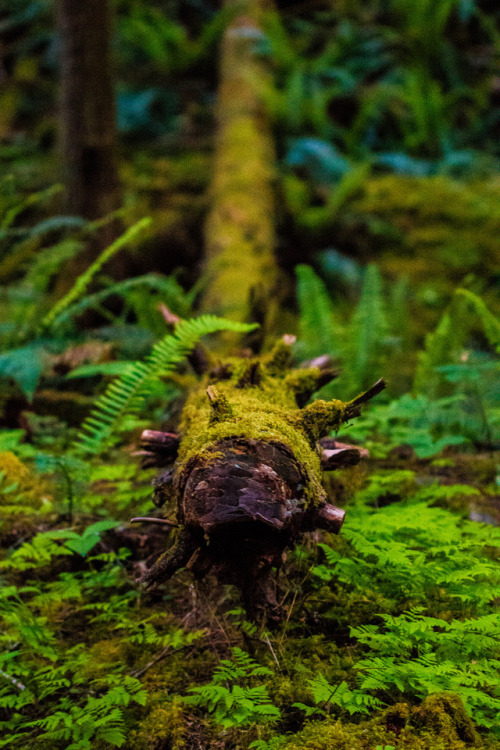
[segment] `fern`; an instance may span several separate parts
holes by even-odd
[[[491,346],[498,348],[500,345],[500,321],[490,312],[481,298],[467,289],[461,288],[455,291],[456,296],[463,298],[468,303],[468,307],[473,310],[481,322],[486,337]]]
[[[42,329],[48,329],[59,323],[58,319],[66,309],[78,299],[84,295],[91,281],[100,270],[122,247],[130,242],[147,227],[151,224],[151,219],[146,217],[142,219],[131,227],[108,247],[104,250],[96,260],[86,271],[79,276],[73,286],[65,296],[57,302],[48,314],[43,319],[41,323]]]
[[[301,703],[292,704],[305,711],[307,717],[318,713],[325,715],[330,706],[335,706],[351,715],[362,713],[366,714],[375,709],[382,707],[382,702],[368,693],[358,689],[351,689],[345,679],[334,685],[330,684],[323,674],[319,674],[307,682],[314,702],[318,708],[312,708]]]
[[[441,381],[440,376],[436,368],[456,360],[470,333],[474,319],[470,312],[475,313],[491,346],[500,347],[500,324],[479,297],[467,289],[458,289],[434,332],[427,335],[425,342],[425,350],[419,354],[419,361],[413,387],[415,392],[425,394],[432,397],[436,395]]]
[[[348,335],[349,357],[348,361],[350,386],[354,392],[366,388],[373,379],[373,372],[380,364],[388,331],[388,327],[385,313],[381,275],[376,264],[370,264],[366,270],[360,301],[356,309],[351,322]]]
[[[461,485],[441,488],[434,485],[415,493],[415,484],[410,472],[390,472],[373,476],[368,487],[357,495],[355,507],[350,509],[350,523],[342,534],[349,540],[351,551],[348,555],[325,545],[320,545],[325,553],[327,564],[316,567],[313,572],[321,581],[342,582],[349,590],[365,597],[383,598],[387,606],[394,606],[394,601],[420,603],[426,602],[428,606],[442,606],[442,599],[446,591],[446,607],[459,615],[465,607],[479,614],[500,594],[500,570],[487,554],[488,543],[496,547],[500,542],[500,533],[471,522],[466,522],[444,509],[430,506],[432,502],[477,494],[474,488]],[[413,495],[407,499],[376,509],[371,506],[393,501],[403,496]]]
[[[269,676],[272,672],[259,664],[240,648],[232,648],[232,660],[224,659],[215,670],[211,682],[204,686],[191,688],[184,700],[187,704],[206,708],[218,725],[225,729],[254,724],[262,724],[275,721],[281,717],[280,711],[270,700],[267,689],[264,685],[250,686],[253,678]]]
[[[301,355],[306,359],[326,354],[333,355],[339,353],[341,342],[339,338],[340,330],[335,324],[333,306],[325,285],[310,266],[299,264],[296,268],[297,280],[297,295],[300,313],[299,326],[299,341]]]
[[[141,402],[141,394],[148,380],[160,375],[165,375],[173,371],[178,364],[183,361],[202,336],[219,331],[228,330],[236,332],[247,332],[255,328],[255,324],[243,324],[223,319],[210,315],[205,315],[195,319],[180,322],[176,327],[174,334],[166,336],[154,345],[151,353],[144,362],[137,362],[129,366],[123,376],[113,382],[97,402],[94,410],[83,424],[75,445],[76,452],[99,453],[111,435],[119,418],[127,412],[129,414],[137,410]]]
[[[422,699],[435,692],[450,691],[458,693],[477,723],[488,728],[497,727],[496,722],[500,708],[500,653],[498,645],[499,615],[491,614],[476,618],[452,621],[426,616],[422,607],[417,607],[399,616],[381,615],[384,626],[368,625],[351,629],[351,635],[370,648],[373,654],[359,661],[355,667],[360,673],[359,683],[361,691],[382,692],[386,695],[401,693]]]
[[[112,295],[119,295],[126,298],[129,293],[142,288],[161,293],[163,302],[170,306],[174,300],[177,304],[184,301],[185,296],[182,289],[174,278],[161,276],[157,274],[145,274],[140,276],[114,283],[104,289],[92,294],[87,294],[81,299],[71,304],[58,315],[57,324],[61,325],[90,308],[96,308]],[[184,314],[185,309],[178,311],[175,307],[177,314]],[[148,305],[152,304],[149,298]]]

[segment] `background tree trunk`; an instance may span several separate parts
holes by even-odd
[[[103,217],[117,209],[120,203],[120,197],[115,150],[115,111],[110,47],[111,29],[111,11],[109,0],[59,0],[58,12],[61,41],[61,116],[60,145],[65,190],[65,211],[92,220]],[[118,231],[116,224],[110,223],[100,231],[97,244],[101,247],[110,243]],[[89,254],[95,255],[99,248],[94,248]]]

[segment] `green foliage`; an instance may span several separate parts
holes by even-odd
[[[318,674],[314,679],[308,681],[308,686],[315,704],[322,708],[311,708],[301,703],[295,703],[293,706],[304,710],[308,717],[318,714],[326,715],[326,710],[330,705],[338,707],[341,710],[347,711],[350,715],[362,713],[368,714],[373,710],[382,706],[382,702],[362,690],[355,689],[351,690],[346,681],[342,681],[335,685],[330,684],[322,674]]]
[[[213,673],[211,682],[203,686],[190,688],[191,695],[184,698],[186,704],[206,708],[216,723],[224,729],[273,722],[280,718],[281,712],[270,700],[267,689],[264,685],[251,685],[256,682],[253,678],[265,677],[272,674],[269,669],[260,665],[240,648],[233,648],[232,653],[232,660],[226,659],[222,660]]]
[[[386,457],[392,449],[402,445],[411,446],[419,458],[428,458],[439,453],[448,446],[462,446],[466,448],[476,441],[486,440],[490,444],[495,440],[499,429],[499,420],[498,409],[494,409],[489,399],[486,413],[481,392],[488,384],[487,373],[476,366],[471,366],[475,392],[463,393],[431,400],[427,396],[406,394],[388,404],[376,405],[360,417],[358,421],[350,427],[344,437],[362,441],[375,457]],[[453,372],[464,382],[467,374],[461,366],[457,373],[454,366]],[[447,368],[440,368],[444,376],[451,377],[445,373]]]
[[[458,289],[434,332],[426,335],[425,349],[420,355],[417,371],[415,376],[414,389],[417,393],[424,393],[434,397],[439,387],[439,378],[438,367],[457,360],[463,351],[469,333],[475,321],[471,314],[475,313],[482,327],[485,336],[492,347],[500,348],[500,323],[487,308],[483,300],[468,289]]]
[[[79,276],[72,287],[64,297],[56,303],[49,313],[44,317],[41,323],[42,329],[48,329],[57,325],[59,316],[71,305],[85,294],[89,285],[92,280],[105,264],[125,245],[131,241],[147,227],[151,224],[151,218],[143,218],[129,229],[102,252],[95,262],[90,265],[88,269]]]
[[[349,365],[349,380],[352,380],[356,388],[365,389],[373,379],[373,374],[380,366],[383,359],[383,350],[388,328],[384,307],[382,284],[382,279],[376,265],[372,264],[367,267],[362,289],[360,300],[352,319],[348,334],[348,344],[351,356],[345,357]]]
[[[488,545],[497,546],[500,540],[498,530],[462,520],[451,512],[432,505],[440,500],[445,502],[455,497],[470,497],[478,494],[476,488],[462,485],[437,487],[432,485],[415,492],[414,476],[408,471],[375,474],[367,487],[357,497],[357,502],[349,511],[349,525],[344,535],[349,542],[350,550],[345,552],[322,545],[327,561],[327,566],[316,566],[312,572],[321,580],[331,581],[339,580],[351,590],[368,596],[371,591],[375,599],[382,595],[387,606],[395,598],[407,604],[426,604],[430,607],[438,606],[441,598],[446,595],[448,608],[458,614],[464,610],[479,613],[498,596],[500,582],[498,566],[488,556]],[[401,496],[409,498],[400,501]]]
[[[341,345],[339,339],[341,335],[341,330],[336,324],[332,302],[325,285],[310,266],[300,265],[295,268],[297,276],[297,298],[300,310],[299,329],[299,339],[300,353],[304,359],[315,358],[319,353],[331,355],[337,354]]]
[[[458,693],[478,724],[486,727],[498,729],[497,720],[500,704],[498,629],[499,618],[497,614],[491,614],[476,618],[447,622],[443,619],[425,616],[423,607],[417,607],[397,617],[382,614],[383,626],[367,625],[352,628],[351,633],[361,643],[368,646],[373,653],[357,663],[356,668],[361,673],[360,689],[369,693],[374,692],[390,700],[391,692],[414,695],[422,699],[431,694],[442,691],[450,691]]]
[[[497,362],[488,351],[466,351],[472,332],[477,335],[477,322],[489,345],[496,349],[500,336],[499,323],[480,297],[469,290],[459,288],[433,334],[427,334],[424,350],[418,352],[418,364],[413,386],[417,394],[413,397],[407,393],[387,404],[374,403],[349,430],[348,437],[369,442],[367,446],[379,456],[386,455],[390,449],[401,444],[410,445],[421,458],[432,456],[449,446],[481,441],[491,445],[498,439],[500,415],[497,396]],[[324,283],[309,266],[299,266],[297,270],[298,282],[297,294],[300,312],[297,351],[298,356],[311,358],[323,354],[332,354],[340,360],[342,367],[341,375],[328,390],[333,394],[354,394],[367,387],[377,373],[386,377],[393,392],[405,385],[402,375],[415,356],[410,335],[409,313],[405,297],[408,292],[407,280],[403,277],[386,293],[381,275],[376,265],[371,264],[366,269],[359,301],[348,324],[341,325],[338,313]]]
[[[125,411],[129,414],[140,407],[140,400],[148,381],[160,375],[166,375],[172,372],[178,364],[184,360],[202,336],[219,331],[228,330],[239,332],[245,332],[255,329],[254,325],[241,324],[206,314],[196,319],[180,322],[176,327],[174,334],[166,336],[154,345],[151,353],[144,362],[137,362],[129,366],[124,374],[110,385],[105,393],[98,401],[90,417],[86,420],[81,429],[77,449],[92,453],[99,453],[111,435],[117,420]]]
[[[325,285],[311,267],[299,266],[297,270],[298,280],[298,289],[297,293],[300,313],[300,326],[299,353],[311,357],[327,354],[333,354],[339,357],[344,368],[340,380],[335,382],[335,391],[354,395],[372,382],[375,373],[383,373],[391,350],[386,313],[387,302],[384,297],[381,275],[376,265],[370,264],[365,272],[360,299],[348,325],[339,324],[337,316]]]
[[[0,100],[0,157],[10,176],[0,182],[0,353],[2,425],[21,425],[1,432],[0,523],[0,747],[49,750],[121,747],[250,747],[254,750],[395,750],[460,750],[483,745],[472,733],[448,732],[452,718],[443,707],[432,715],[429,700],[465,703],[487,746],[496,748],[499,705],[498,605],[500,588],[498,529],[464,520],[471,501],[496,518],[494,463],[489,451],[499,436],[496,301],[489,278],[498,268],[499,205],[497,184],[498,120],[494,82],[499,10],[471,0],[357,0],[268,14],[265,36],[248,29],[257,48],[272,64],[276,87],[262,93],[273,117],[283,168],[282,191],[292,217],[283,216],[280,244],[307,252],[326,279],[321,256],[337,264],[327,284],[308,266],[297,267],[300,314],[297,358],[331,354],[344,370],[327,395],[352,396],[381,374],[391,380],[387,402],[377,401],[344,434],[371,449],[369,469],[352,468],[330,480],[339,504],[347,503],[347,519],[341,537],[313,536],[287,558],[279,585],[286,623],[273,634],[243,620],[232,588],[197,589],[186,572],[151,596],[134,584],[149,554],[160,554],[171,542],[157,527],[128,526],[130,516],[151,515],[151,477],[124,451],[103,455],[101,450],[154,423],[174,422],[182,376],[166,387],[162,380],[180,363],[201,335],[229,324],[204,318],[185,322],[167,338],[157,300],[188,319],[198,286],[186,295],[176,279],[192,281],[192,269],[173,278],[149,273],[116,282],[102,275],[102,263],[145,224],[136,224],[76,281],[71,293],[55,302],[53,291],[59,268],[82,250],[97,225],[56,213],[59,187],[43,188],[52,177],[55,61],[51,2],[15,0],[0,16],[5,71]],[[214,45],[237,8],[217,13],[203,3],[183,4],[121,0],[115,3],[118,123],[124,134],[143,141],[159,137],[157,152],[146,155],[138,147],[132,168],[122,148],[126,204],[136,218],[154,212],[163,240],[149,246],[148,269],[167,245],[172,257],[192,238],[192,225],[179,218],[186,202],[203,210],[210,152],[195,153],[188,144],[205,142],[212,120]],[[65,423],[82,393],[97,409],[79,439]],[[91,338],[106,342],[108,361],[71,357],[71,349]],[[57,421],[36,399],[42,388],[63,397],[74,389]],[[78,316],[91,309],[109,324],[90,334],[78,330]],[[119,377],[104,395],[103,378]],[[432,329],[450,298],[452,302],[433,334]],[[58,371],[69,367],[73,376],[66,381]],[[446,458],[427,461],[446,447]]]
[[[266,25],[269,52],[277,70],[277,92],[269,103],[273,112],[287,131],[295,135],[308,134],[339,143],[349,155],[376,153],[383,159],[397,153],[429,157],[445,168],[474,169],[474,160],[468,157],[463,145],[476,146],[478,119],[485,125],[482,134],[486,135],[489,68],[472,71],[466,61],[461,35],[480,25],[483,41],[491,43],[498,37],[494,26],[474,3],[426,0],[417,4],[402,0],[396,0],[387,6],[379,3],[367,9],[364,4],[352,3],[298,19],[292,15],[284,21],[276,14],[269,14]]]

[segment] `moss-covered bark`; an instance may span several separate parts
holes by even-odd
[[[205,309],[241,321],[257,319],[267,327],[273,318],[275,305],[273,298],[278,286],[278,273],[273,253],[275,245],[274,217],[275,203],[273,188],[275,155],[273,142],[263,102],[263,92],[269,84],[269,72],[265,61],[258,55],[257,46],[260,37],[259,18],[263,10],[263,0],[248,0],[245,14],[238,15],[227,28],[223,38],[220,57],[220,76],[216,115],[217,125],[214,170],[210,191],[210,208],[205,229],[207,284],[202,305]],[[226,6],[234,5],[234,0],[226,0]]]

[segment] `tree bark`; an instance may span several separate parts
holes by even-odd
[[[275,198],[273,188],[275,169],[274,145],[263,101],[263,92],[271,81],[267,64],[257,53],[257,45],[262,33],[258,27],[265,0],[249,0],[245,15],[239,14],[227,28],[223,38],[220,55],[220,74],[216,114],[216,140],[213,177],[210,192],[211,205],[205,228],[206,277],[208,281],[203,300],[204,309],[241,321],[255,320],[261,324],[264,336],[273,321],[277,307],[276,296],[280,283],[274,255],[275,241]],[[226,7],[234,5],[236,0],[226,0]]]
[[[111,29],[111,11],[109,0],[59,0],[58,15],[61,40],[61,57],[60,148],[65,189],[65,211],[92,220],[106,216],[118,208],[120,198],[115,149],[116,134],[112,68],[110,47]],[[97,245],[105,246],[113,240],[117,230],[116,224],[110,223],[100,231]],[[95,255],[100,248],[94,248],[89,255]]]

